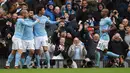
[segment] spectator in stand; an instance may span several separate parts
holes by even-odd
[[[8,6],[9,8],[7,0],[0,0],[0,7],[1,7],[6,11],[8,11]]]
[[[102,9],[106,8],[103,6],[105,5],[99,4],[97,6],[98,11],[96,11],[92,14],[97,24],[99,24],[99,22],[101,18],[101,13]]]
[[[90,35],[88,29],[89,24],[87,23],[82,24],[84,25],[80,24],[79,26],[78,33],[79,31],[79,36],[78,36],[82,42],[83,42],[86,49],[87,49],[88,45],[88,40],[90,39]],[[83,27],[84,27],[84,28],[83,29]]]
[[[66,2],[66,5],[64,10],[62,10],[62,15],[65,15],[66,12],[68,15],[75,14],[75,12],[72,8],[72,3],[68,2]]]
[[[14,4],[17,0],[8,0],[8,1],[10,5]]]
[[[9,12],[13,14],[14,13],[15,13],[19,14],[21,10],[27,10],[28,9],[28,5],[24,2],[21,3],[20,1],[20,3],[16,2],[17,3],[13,4],[9,10]]]
[[[88,18],[89,12],[90,12],[88,7],[88,3],[87,0],[83,0],[82,3],[82,8],[75,14],[77,14],[76,17],[77,15],[76,19],[78,23],[81,19],[83,25],[84,23]]]
[[[75,39],[74,37],[73,43],[70,47],[68,51],[68,53],[69,57],[76,60],[85,59],[85,57],[87,54],[87,52],[82,42],[76,37]]]
[[[26,4],[27,3],[29,10],[33,10],[34,6],[33,7],[34,0],[25,0]]]
[[[129,47],[128,54],[127,56],[130,60],[130,26],[127,26],[126,29],[126,34],[124,39]]]
[[[123,24],[120,24],[119,26],[119,30],[116,31],[120,34],[120,35],[123,40],[124,40],[125,35],[126,31],[125,33],[125,28]]]
[[[47,16],[49,16],[51,21],[55,21],[56,20],[54,14],[54,2],[50,0],[47,5],[47,7],[44,15]]]
[[[123,1],[119,3],[121,4],[119,4],[117,9],[118,9],[120,15],[118,16],[123,17],[124,17],[127,10],[129,4],[129,0],[121,0]]]
[[[73,8],[76,12],[80,10],[82,5],[82,0],[74,0],[73,3]]]
[[[116,25],[117,29],[119,29],[119,24],[120,24],[122,19],[119,15],[119,12],[117,10],[113,10],[111,14],[110,15],[111,18],[114,24]]]
[[[67,59],[68,58],[67,55],[67,49],[65,43],[65,38],[61,37],[59,40],[59,45],[58,43],[55,47],[54,56],[60,56],[61,59]]]
[[[57,25],[52,25],[48,23],[46,24],[46,31],[47,31],[49,37],[52,36],[56,28],[57,28]],[[52,17],[54,15],[55,18],[54,19],[57,21],[57,20],[60,20],[60,18],[63,15],[61,14],[60,8],[57,6],[57,7],[55,7],[55,9],[54,9],[54,13],[52,14]],[[50,17],[50,18],[52,18]],[[50,16],[50,15],[49,15]]]
[[[122,55],[124,56],[124,60],[125,59],[127,55],[127,51],[125,50],[128,50],[129,46],[127,44],[121,37],[119,33],[117,33],[111,38],[113,39],[109,42],[108,49],[109,51],[116,54],[121,56]],[[108,56],[109,56],[109,55],[108,54]]]
[[[61,19],[61,22],[59,23],[57,28],[54,33],[52,37],[52,40],[53,44],[57,44],[57,43],[59,39],[59,37],[63,37],[66,38],[67,30],[66,31],[66,26],[67,22],[66,24],[65,19],[64,17],[59,18]]]
[[[80,32],[77,32],[78,26],[75,15],[73,14],[74,15],[70,15],[69,18],[69,22],[67,24],[67,29],[70,34],[71,32],[72,37],[76,37],[80,34],[77,34]]]
[[[57,20],[58,19],[62,16],[60,9],[60,7],[56,6],[54,10],[55,19]]]
[[[62,11],[64,11],[66,8],[66,4],[67,2],[72,4],[72,0],[66,0],[65,5],[62,5],[61,10]]]
[[[93,38],[88,39],[88,45],[90,46],[87,46],[87,50],[88,54],[87,52],[87,58],[89,58],[91,60],[95,61],[97,56],[94,54],[96,54],[96,50],[98,49],[96,49],[99,39],[99,34],[95,34],[91,37]]]
[[[116,29],[110,31],[109,36],[110,34],[110,38],[114,37],[113,36],[117,31],[118,28],[119,30],[119,25],[121,22],[121,17],[120,19],[119,14],[117,10],[113,10],[110,14],[110,17],[113,23],[115,24],[116,28]]]
[[[122,23],[124,26],[125,27],[127,27],[129,24],[129,20],[128,19],[124,19],[123,18]]]

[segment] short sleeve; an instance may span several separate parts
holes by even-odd
[[[107,20],[107,24],[110,25],[112,25],[112,21],[109,17]]]

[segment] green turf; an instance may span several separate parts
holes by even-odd
[[[5,69],[0,69],[0,73],[130,73],[130,68],[93,68],[91,69],[17,69],[19,70],[13,69],[7,69],[9,70]]]

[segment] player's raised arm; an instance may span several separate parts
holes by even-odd
[[[28,18],[29,13],[28,12],[27,10],[22,10],[21,12],[21,16],[23,16],[19,19],[17,20],[24,25],[28,26],[32,26],[39,22],[38,18],[35,22],[33,22],[30,24],[28,24],[25,20],[24,22],[24,18]]]
[[[49,20],[46,16],[47,22],[46,23],[54,24],[58,24],[61,20],[60,19],[56,21],[53,21]]]

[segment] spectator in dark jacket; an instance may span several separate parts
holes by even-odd
[[[99,39],[99,35],[98,34],[94,34],[93,38],[92,38],[88,40],[88,44],[89,46],[87,48],[87,53],[88,51],[87,58],[89,58],[89,59],[94,61],[96,57],[95,58],[96,54],[95,56],[96,52],[97,49],[96,49]]]
[[[129,47],[129,49],[126,51],[128,51],[127,58],[129,58],[130,59],[130,26],[127,26],[126,28],[126,32],[127,32],[124,39],[125,40]]]
[[[3,28],[3,26],[4,28],[6,24],[6,20],[4,16],[6,15],[4,15],[5,11],[1,8],[0,9],[0,33]]]
[[[93,16],[95,20],[97,23],[98,25],[101,18],[101,13],[102,9],[106,8],[101,4],[98,4],[97,7],[98,11],[95,11],[93,14]]]
[[[10,19],[8,15],[8,17],[6,21],[6,25],[5,26],[2,30],[1,33],[2,31],[2,36],[8,43],[7,42],[7,46],[10,52],[12,48],[12,37],[14,33],[16,20],[17,20],[17,14],[15,12],[13,15],[12,14]]]
[[[66,9],[62,10],[62,15],[65,15],[66,12],[68,15],[75,14],[75,12],[72,8],[72,3],[68,2],[66,2],[65,8]]]
[[[129,0],[122,0],[122,2],[120,3],[118,8],[117,8],[119,12],[120,16],[120,17],[124,17],[126,14],[129,3]]]
[[[120,34],[122,39],[124,40],[125,34],[125,28],[123,24],[120,24],[119,27],[118,33]]]
[[[55,19],[57,20],[58,19],[62,16],[61,12],[60,7],[56,6],[54,10]]]
[[[36,10],[35,9],[40,6],[42,6],[46,7],[47,4],[49,0],[33,0],[33,4],[34,8],[33,8],[35,12]]]
[[[68,47],[66,47],[65,40],[65,38],[61,37],[59,40],[59,45],[58,43],[55,47],[54,56],[58,56],[58,55],[63,59],[68,59],[69,58],[67,53],[68,51]]]
[[[74,59],[76,60],[79,59],[77,60],[81,59],[85,59],[86,54],[87,56],[87,51],[81,41],[76,37],[75,39],[74,37],[73,44],[69,47],[68,54],[71,59]]]
[[[77,14],[76,17],[77,15],[76,19],[78,23],[81,19],[82,23],[83,23],[88,19],[89,11],[88,4],[86,0],[83,0],[82,3],[82,8],[75,14]]]
[[[113,39],[109,42],[108,49],[109,51],[119,55],[123,55],[126,59],[127,52],[125,51],[130,47],[126,44],[125,40],[124,42],[120,35],[121,34],[117,33],[111,38]]]
[[[45,10],[45,15],[50,17],[50,20],[55,21],[56,20],[54,14],[54,2],[50,0],[47,5],[46,12]]]

